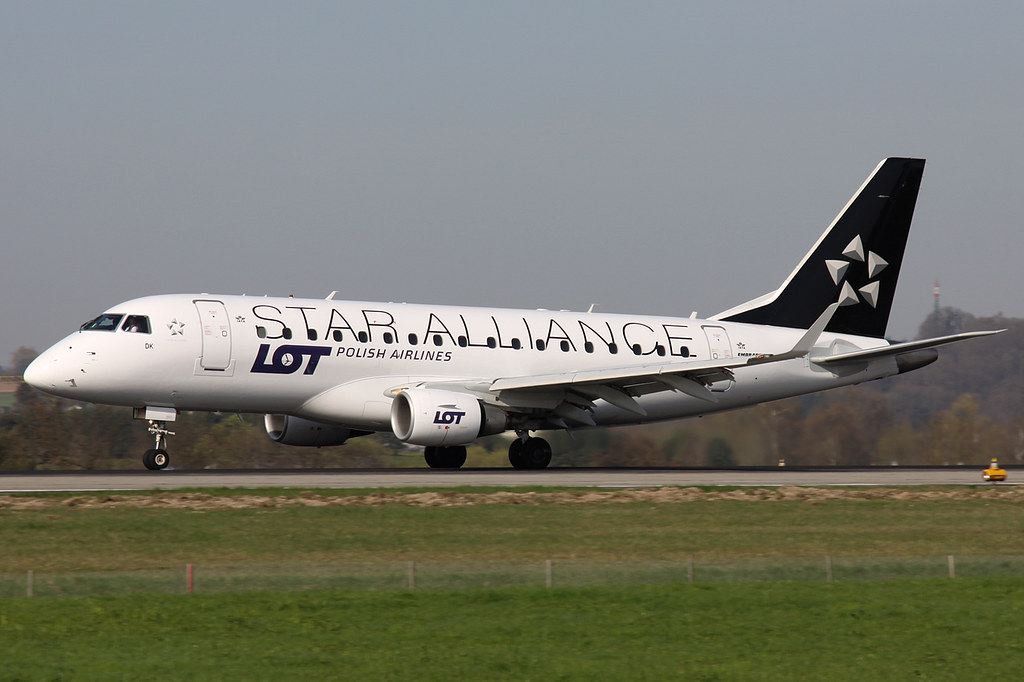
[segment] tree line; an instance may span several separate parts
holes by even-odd
[[[546,434],[556,454],[553,465],[594,466],[775,466],[782,460],[793,466],[981,465],[993,458],[1008,464],[1024,463],[1024,367],[1021,354],[1024,320],[999,316],[979,318],[954,308],[943,308],[930,314],[919,329],[920,338],[980,329],[1007,329],[1007,333],[941,348],[939,362],[912,373],[859,386],[775,402],[721,414],[654,425]],[[21,383],[10,406],[0,413],[0,469],[88,469],[139,468],[142,452],[153,444],[143,422],[133,420],[129,409],[77,404],[45,395]],[[387,433],[355,438],[342,446],[318,449],[281,446],[266,438],[261,415],[187,413],[173,423],[170,445],[173,466],[187,468],[353,467],[423,466],[421,449],[407,446]],[[470,447],[467,466],[500,466],[506,464],[507,435],[482,439]],[[35,354],[25,348],[17,350],[9,371],[19,373]]]

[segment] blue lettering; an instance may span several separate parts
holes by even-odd
[[[282,374],[294,374],[302,364],[303,359],[308,356],[309,360],[303,373],[305,375],[312,375],[315,371],[320,358],[330,355],[331,349],[327,347],[322,347],[299,345],[282,345],[275,350],[269,364],[267,360],[271,344],[261,344],[250,372],[255,373]]]
[[[440,410],[435,413],[434,424],[460,424],[462,419],[467,413],[463,411],[454,411],[450,410],[441,412]]]

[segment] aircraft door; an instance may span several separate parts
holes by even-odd
[[[710,356],[712,360],[733,358],[731,343],[725,328],[718,326],[703,326],[704,331],[709,345]]]
[[[201,367],[206,370],[225,370],[229,368],[231,361],[231,347],[230,326],[227,312],[223,302],[214,300],[195,300],[194,303],[199,314],[202,331],[202,355],[200,361]]]

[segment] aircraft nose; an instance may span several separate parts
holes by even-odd
[[[23,378],[26,383],[33,387],[45,391],[54,387],[53,378],[55,372],[53,357],[47,357],[49,353],[44,353],[31,362],[25,370]]]

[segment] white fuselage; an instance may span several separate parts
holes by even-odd
[[[575,373],[594,369],[639,367],[670,362],[766,356],[785,353],[802,334],[803,330],[693,319],[629,315],[239,296],[163,295],[134,299],[109,309],[111,328],[86,329],[70,335],[41,355],[30,369],[30,383],[67,398],[123,406],[285,414],[367,430],[389,431],[392,399],[396,391],[421,384],[488,385],[501,378]],[[896,360],[886,356],[838,371],[822,369],[807,357],[735,368],[731,377],[711,383],[714,402],[677,391],[655,391],[635,397],[647,414],[643,416],[598,399],[594,404],[593,421],[601,425],[641,423],[702,414],[884,377],[897,373]],[[810,356],[887,344],[881,339],[825,333],[818,339]],[[127,329],[129,316],[147,325],[149,329]],[[500,392],[493,400],[501,406]]]

